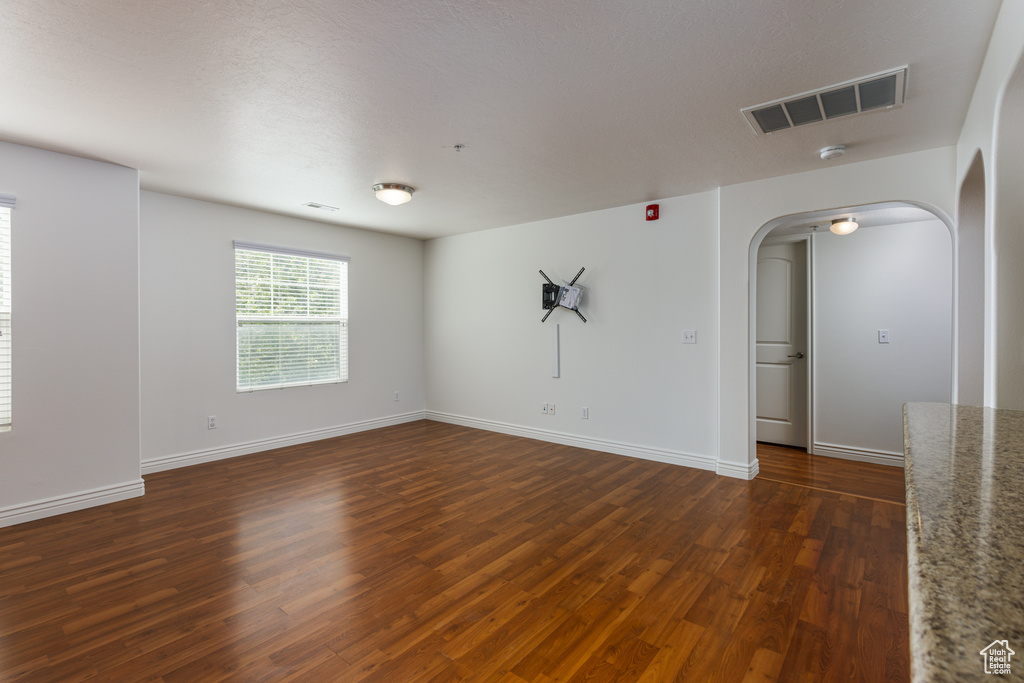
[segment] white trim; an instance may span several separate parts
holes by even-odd
[[[806,317],[805,337],[807,361],[807,374],[806,401],[805,410],[807,423],[805,444],[813,444],[815,439],[814,427],[815,423],[815,412],[816,340],[814,285],[814,269],[815,235],[811,233],[806,241]]]
[[[822,443],[815,443],[812,450],[812,455],[832,457],[848,460],[878,464],[904,468],[904,455],[900,453],[856,448],[842,445]]]
[[[753,462],[748,464],[721,460],[717,462],[716,473],[722,476],[726,476],[750,481],[755,478],[759,472],[759,461],[755,458]]]
[[[0,509],[0,527],[10,526],[47,517],[55,516],[87,508],[98,506],[144,495],[145,489],[143,479],[134,481],[56,496],[49,498],[10,506]]]
[[[0,207],[4,207],[14,209],[16,202],[16,196],[8,194],[0,193]]]
[[[715,457],[641,446],[620,442],[597,439],[547,430],[523,427],[506,423],[432,411],[427,410],[425,419],[446,423],[560,444],[664,463],[713,471],[717,470]]]
[[[142,461],[141,468],[143,475],[208,462],[231,458],[277,448],[315,441],[390,426],[421,420],[426,418],[424,411],[419,411],[394,416],[372,419],[318,430],[314,430],[227,446],[160,457]]]
[[[241,250],[254,251],[312,258],[339,261],[350,262],[350,257],[336,254],[271,245],[246,242],[234,239],[233,243],[234,249]]]

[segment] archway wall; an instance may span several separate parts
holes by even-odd
[[[769,223],[782,216],[894,201],[907,201],[928,208],[947,221],[954,214],[957,158],[954,146],[935,149],[724,187],[720,191],[720,273],[719,457],[718,472],[748,478],[756,475],[756,460],[752,458],[754,439],[750,423],[754,405],[750,391],[749,261],[752,243],[760,241],[770,228]]]
[[[958,256],[957,289],[957,394],[954,401],[961,404],[984,405],[985,349],[985,276],[986,270],[985,255],[986,187],[983,155],[978,150],[968,172],[960,186],[957,210],[957,252]]]
[[[1024,334],[1024,313],[1019,308],[1019,290],[1013,291],[1014,273],[1024,270],[1024,255],[1019,241],[1022,223],[1020,188],[1024,183],[1024,171],[1011,151],[1016,144],[1019,157],[1021,141],[1013,139],[1021,130],[1022,62],[1024,56],[1024,0],[1004,0],[995,24],[986,55],[957,145],[957,185],[964,198],[963,189],[970,189],[972,166],[980,152],[985,183],[984,250],[985,271],[984,326],[984,405],[1024,409],[1024,387],[1021,382],[1024,372],[1024,361],[1016,338]]]
[[[996,116],[993,163],[994,168],[993,237],[994,246],[995,332],[994,403],[995,407],[1024,410],[1024,300],[1024,220],[1024,146],[1024,59],[1022,57],[1002,94]]]
[[[958,188],[969,171],[978,150],[982,152],[987,177],[991,178],[991,162],[993,149],[996,113],[999,101],[1013,73],[1020,63],[1024,49],[1024,33],[1020,27],[1024,25],[1024,0],[1004,0],[995,24],[986,54],[957,144],[957,182]],[[994,195],[991,181],[988,185],[989,199]]]

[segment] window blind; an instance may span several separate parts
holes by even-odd
[[[348,380],[348,261],[346,257],[235,241],[235,260],[237,345],[237,391],[242,391],[343,382]]]
[[[13,196],[10,203],[4,202],[0,203],[0,430],[10,429],[12,422],[12,396],[11,375],[12,371],[11,352],[11,260],[10,243],[11,211],[9,207],[13,205]],[[0,195],[0,199],[5,199],[7,195]]]

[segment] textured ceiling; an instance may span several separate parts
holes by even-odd
[[[956,143],[998,8],[998,0],[965,3],[948,0],[561,0],[291,0],[179,0],[164,3],[123,0],[5,0],[0,18],[0,62],[3,66],[0,138],[140,169],[143,188],[416,237],[432,237],[502,226],[702,191],[719,186]],[[910,66],[905,107],[755,137],[739,109],[906,64]],[[393,208],[375,200],[369,188],[376,182],[402,182],[418,188],[412,203]],[[821,162],[819,147],[841,143],[849,149],[841,161]],[[308,200],[341,208],[332,214],[304,207]]]

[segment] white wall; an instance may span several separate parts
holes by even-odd
[[[1024,290],[1024,181],[1024,57],[1021,57],[1007,84],[999,105],[995,135],[994,173],[995,197],[993,219],[995,254],[995,407],[1024,410],[1024,299],[1021,295]]]
[[[986,163],[986,176],[991,175],[991,158],[993,154],[996,112],[1011,75],[1024,55],[1024,31],[1020,30],[1024,23],[1024,0],[1003,0],[989,43],[982,69],[979,75],[957,145],[958,150],[957,179],[962,180],[967,173],[977,151],[981,150]]]
[[[642,204],[429,241],[426,250],[426,335],[428,407],[433,418],[633,455],[712,468],[716,457],[717,275],[717,191],[660,201],[660,220],[647,222]],[[572,278],[581,267],[587,267],[579,282],[588,288],[581,309],[589,322],[584,324],[571,312],[560,308],[542,325],[540,269],[555,281]],[[551,378],[551,327],[559,323],[561,340],[561,378]],[[697,329],[697,345],[681,345],[682,329]],[[555,416],[540,414],[541,403],[556,403]],[[590,419],[580,419],[580,408],[589,407]]]
[[[753,399],[749,391],[751,368],[750,351],[749,291],[752,245],[756,235],[758,242],[771,228],[770,223],[781,217],[828,209],[839,209],[898,200],[920,203],[949,217],[954,202],[956,162],[955,148],[947,147],[856,163],[725,187],[720,189],[720,299],[721,339],[719,376],[720,416],[720,454],[719,471],[751,476],[756,472],[753,462],[754,436],[752,427]]]
[[[960,187],[957,210],[957,294],[956,298],[957,324],[957,364],[956,373],[957,393],[954,400],[959,404],[984,405],[986,332],[985,311],[985,263],[986,183],[983,158],[979,150]]]
[[[718,472],[746,478],[755,474],[749,386],[749,263],[751,243],[761,228],[780,216],[904,199],[949,216],[954,201],[955,149],[948,147],[722,188],[719,192],[662,200],[662,219],[654,229],[644,225],[641,205],[429,241],[426,254],[427,385],[429,414],[436,418],[618,452],[717,468]],[[592,286],[585,312],[590,320],[585,326],[561,310],[545,324],[562,323],[562,379],[550,378],[549,330],[539,323],[539,267],[553,276],[571,277],[581,264],[588,268],[582,281]],[[626,291],[661,291],[660,307],[630,299]],[[677,345],[680,330],[697,327],[700,342],[695,348]],[[943,334],[947,357],[943,374],[948,401],[950,328]],[[540,415],[539,405],[554,401],[560,410],[555,417]],[[889,431],[883,441],[865,447],[896,452]],[[584,404],[591,409],[591,420],[579,420],[578,411]],[[940,307],[950,304],[948,288],[937,301]],[[717,307],[718,337],[705,321],[715,321]],[[947,236],[946,275],[952,272]],[[718,343],[718,357],[705,343]],[[708,202],[718,198],[718,216]],[[710,403],[718,393],[718,412]]]
[[[1024,408],[1024,389],[1020,389],[1024,370],[1024,359],[1014,355],[1016,341],[1024,330],[1024,311],[1014,303],[1019,300],[1019,289],[1010,281],[999,282],[999,269],[1011,278],[1024,268],[1019,226],[1024,222],[1024,209],[1020,205],[1020,188],[1024,182],[1024,170],[1014,166],[1013,153],[1021,157],[1023,142],[1018,141],[1014,152],[1013,131],[1022,129],[1020,105],[1013,111],[1002,112],[1014,72],[1020,69],[1024,59],[1024,0],[1003,0],[957,146],[957,178],[959,187],[967,175],[979,150],[984,164],[985,191],[985,358],[984,405],[1011,408]],[[1013,98],[1024,96],[1010,91],[1009,109],[1014,109]],[[998,154],[1006,158],[1008,165],[996,164]],[[1003,319],[997,324],[997,310],[1003,307]],[[997,223],[1007,227],[997,238]],[[1002,144],[997,143],[997,125],[1001,129]],[[1003,396],[999,397],[998,382],[1003,384]],[[1018,82],[1017,89],[1024,88],[1024,83]]]
[[[423,354],[423,245],[420,241],[149,192],[141,193],[142,330],[142,456],[144,472],[174,467],[423,417],[425,406]],[[350,256],[350,381],[342,384],[292,388],[237,394],[235,388],[234,239]],[[207,429],[207,415],[218,415],[218,429]],[[400,402],[393,401],[393,391],[400,391]]]
[[[887,455],[903,459],[902,405],[909,401],[949,402],[951,393],[952,343],[952,248],[950,231],[943,222],[935,221],[863,228],[845,237],[823,232],[812,237],[814,309],[813,319],[815,452],[868,456]],[[889,329],[890,343],[878,344],[878,329]]]
[[[0,526],[142,494],[139,460],[138,174],[136,170],[0,142],[0,192],[17,195],[17,206],[12,212],[12,295],[13,423],[11,431],[0,434]]]

